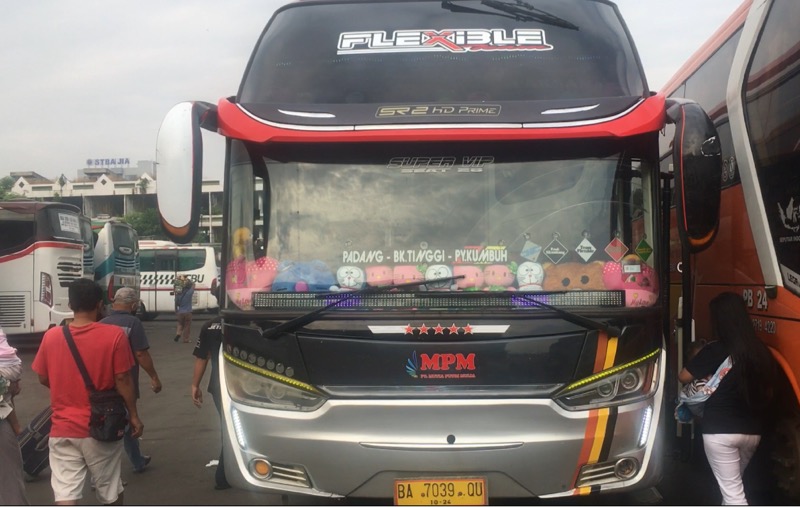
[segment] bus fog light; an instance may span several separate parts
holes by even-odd
[[[614,472],[617,477],[624,480],[632,478],[639,470],[639,464],[637,460],[633,458],[627,457],[617,461],[614,467]]]
[[[269,479],[272,475],[273,469],[271,464],[267,460],[259,458],[251,461],[250,469],[252,474],[259,479]]]

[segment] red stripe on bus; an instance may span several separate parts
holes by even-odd
[[[0,263],[14,260],[28,255],[41,248],[63,248],[79,250],[83,250],[83,245],[63,242],[51,241],[40,241],[42,242],[37,242],[16,253],[0,256]]]

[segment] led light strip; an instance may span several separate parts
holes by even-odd
[[[254,373],[271,379],[309,392],[319,396],[324,394],[311,385],[290,378],[258,367],[237,358],[226,352],[223,354],[225,359],[235,365]]]
[[[641,358],[625,364],[617,366],[568,385],[564,390],[564,392],[572,390],[595,381],[609,376],[623,370],[644,362],[656,356],[660,353],[660,349],[657,349]]]

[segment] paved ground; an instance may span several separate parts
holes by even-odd
[[[142,374],[142,397],[139,408],[145,427],[141,445],[143,452],[152,455],[152,463],[143,474],[132,474],[126,460],[122,476],[128,483],[125,493],[125,503],[132,505],[281,505],[281,496],[258,494],[234,489],[219,491],[213,489],[214,467],[208,463],[218,458],[219,440],[217,415],[211,399],[199,410],[193,406],[190,396],[193,357],[191,353],[194,344],[174,343],[175,317],[165,315],[145,324],[151,344],[151,353],[164,387],[161,393],[155,394],[148,389],[147,374]],[[556,505],[639,505],[657,502],[666,505],[719,505],[720,498],[716,485],[699,446],[692,459],[684,460],[674,445],[664,453],[666,474],[657,495],[617,496],[547,502]],[[21,394],[17,399],[19,415],[23,425],[49,403],[48,390],[40,385],[30,369],[35,350],[22,350],[21,354],[25,368]],[[770,489],[762,456],[748,470],[748,485],[752,504],[786,504]],[[53,498],[49,483],[49,469],[27,484],[29,498],[32,504],[52,504]],[[191,334],[195,339],[201,325],[209,316],[196,314]],[[87,487],[81,504],[99,505],[94,495]],[[292,504],[320,503],[313,499],[303,497],[289,499]]]

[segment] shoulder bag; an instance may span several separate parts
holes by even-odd
[[[688,423],[695,417],[702,417],[704,412],[704,402],[715,392],[721,381],[727,374],[732,366],[732,360],[729,355],[720,365],[712,376],[704,382],[700,382],[696,389],[687,389],[692,383],[688,384],[680,392],[675,414],[677,419],[681,422]]]
[[[68,345],[82,376],[89,395],[91,410],[89,425],[89,432],[91,437],[99,441],[110,442],[121,440],[128,422],[127,411],[124,399],[115,389],[98,391],[91,380],[67,324],[63,328],[65,337]]]

